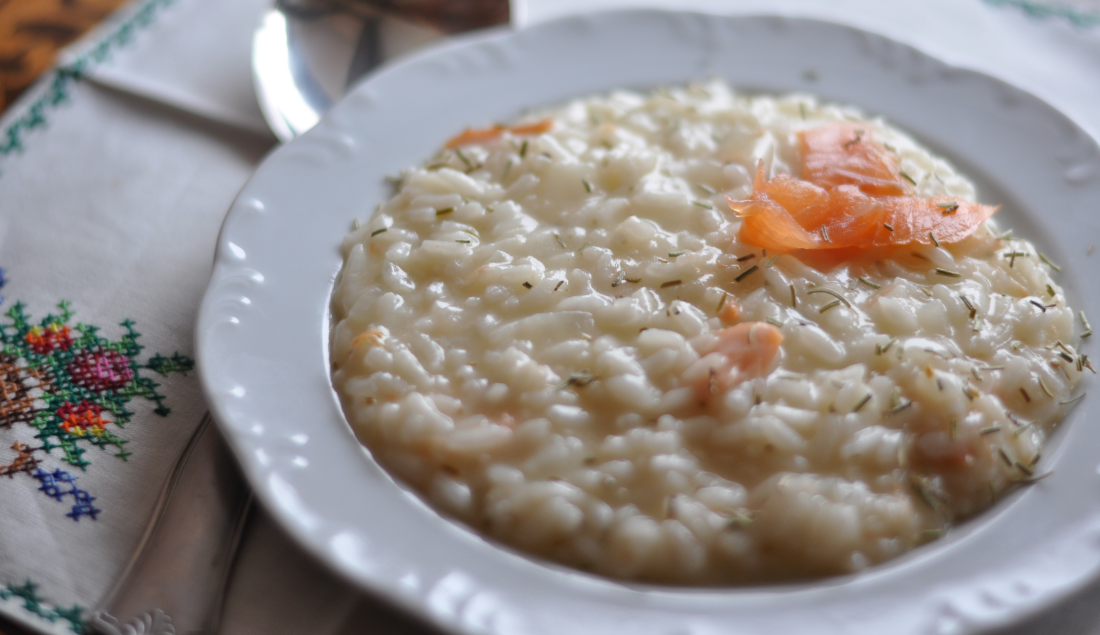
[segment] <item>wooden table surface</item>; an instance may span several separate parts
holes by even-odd
[[[84,33],[126,2],[126,0],[0,0],[0,113],[45,71],[53,66],[58,51]]]

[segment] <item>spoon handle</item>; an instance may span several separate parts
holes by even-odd
[[[91,630],[107,635],[193,633],[214,633],[220,616],[221,599],[252,496],[225,442],[207,414],[202,420],[161,493],[149,524],[136,552],[117,583],[90,621]]]
[[[391,15],[423,23],[447,33],[454,33],[506,24],[510,22],[510,3],[506,0],[338,0],[339,4],[365,6],[370,7],[384,14]]]

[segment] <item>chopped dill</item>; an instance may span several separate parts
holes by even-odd
[[[1038,255],[1041,261],[1049,266],[1057,272],[1061,272],[1061,268],[1050,260],[1041,252],[1039,252]]]
[[[1010,267],[1014,267],[1014,261],[1016,257],[1027,257],[1030,255],[1026,252],[1014,251],[1012,252],[1005,252],[1002,256],[1010,260]]]
[[[464,154],[460,149],[456,149],[455,152],[456,156],[465,164],[468,169],[473,169],[474,165]]]
[[[841,304],[841,300],[835,300],[830,302],[820,308],[818,312],[822,314],[831,309]]]
[[[825,242],[831,242],[827,229],[825,225],[821,225],[820,232]]]
[[[436,211],[436,216],[440,216],[448,214],[454,212],[454,207],[450,207],[442,209]]]
[[[969,310],[969,318],[972,319],[976,316],[977,310],[968,298],[962,294],[958,295]]]
[[[588,180],[582,178],[582,182],[585,188],[588,193],[592,193],[593,192],[593,188],[591,184]]]
[[[1072,354],[1073,350],[1068,347],[1063,343],[1059,339],[1054,345],[1046,346],[1047,350],[1052,350],[1055,348],[1060,348],[1064,351]]]
[[[587,372],[572,373],[569,378],[557,387],[559,391],[567,387],[572,386],[584,387],[592,383],[596,379],[595,376]]]
[[[707,209],[714,209],[713,205],[704,201],[694,200],[692,203],[693,205]]]
[[[770,317],[765,317],[765,321],[774,326],[779,327],[783,327],[783,322],[774,318]]]
[[[813,289],[806,294],[825,293],[831,295],[841,302],[850,309],[852,306],[849,301],[840,294],[830,289],[824,288],[819,289]]]
[[[751,512],[747,514],[738,510],[729,509],[726,515],[728,519],[728,527],[732,529],[738,529],[750,525],[754,522],[754,519]]]
[[[688,252],[684,251],[681,251],[677,252],[670,252],[668,253],[668,257],[673,259],[683,255]]]
[[[906,401],[901,403],[885,413],[883,414],[890,415],[897,414],[913,406],[914,401]]]
[[[857,412],[863,408],[872,398],[872,394],[868,393],[854,406],[851,412],[853,413]]]
[[[533,285],[529,282],[525,281],[523,284],[524,287],[528,289],[529,289],[533,288]]]
[[[753,273],[758,270],[759,266],[755,265],[738,275],[735,279],[736,282],[741,282],[745,278]]]
[[[388,231],[388,227],[384,227],[379,229],[372,232],[370,236],[373,237],[386,232]]]
[[[553,235],[558,244],[563,248],[561,249],[567,249],[565,242],[559,234],[555,232]]]
[[[935,273],[942,276],[958,278],[961,277],[961,274],[957,272],[941,268],[935,269]]]
[[[938,503],[935,499],[929,492],[921,481],[915,478],[911,482],[911,486],[913,489],[923,501],[928,506],[933,509],[938,509]]]
[[[717,191],[708,185],[700,183],[696,185],[698,188],[711,195],[717,194]]]
[[[924,529],[921,534],[923,538],[927,539],[928,541],[932,541],[938,539],[944,535],[944,529],[938,528],[932,529]]]
[[[900,175],[908,181],[914,186],[918,185],[917,184],[917,181],[912,178],[914,177],[912,177],[905,172],[901,170]]]
[[[881,285],[878,284],[865,277],[862,276],[858,278],[858,281],[873,289],[881,289]]]
[[[663,282],[660,286],[661,289],[667,288],[675,286],[681,285],[683,280],[679,279]]]

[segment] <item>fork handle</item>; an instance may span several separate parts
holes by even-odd
[[[203,419],[176,465],[160,496],[144,535],[135,554],[115,586],[92,617],[89,626],[103,635],[213,633],[220,617],[223,592],[252,498],[252,494],[225,442],[208,414]]]

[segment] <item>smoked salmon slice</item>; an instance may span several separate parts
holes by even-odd
[[[801,133],[802,149],[802,179],[781,174],[767,181],[762,161],[758,166],[751,198],[745,201],[730,200],[730,206],[743,220],[739,236],[743,242],[774,250],[865,248],[917,243],[925,244],[958,242],[969,235],[1000,208],[944,196],[925,198],[912,195],[894,157],[868,137],[865,130],[849,122],[837,122]]]
[[[802,132],[799,136],[802,155],[802,179],[824,187],[834,187],[842,185],[856,185],[862,192],[872,195],[901,196],[913,193],[911,184],[903,180],[897,158],[880,145],[871,141],[865,126],[850,122],[836,122]]]

